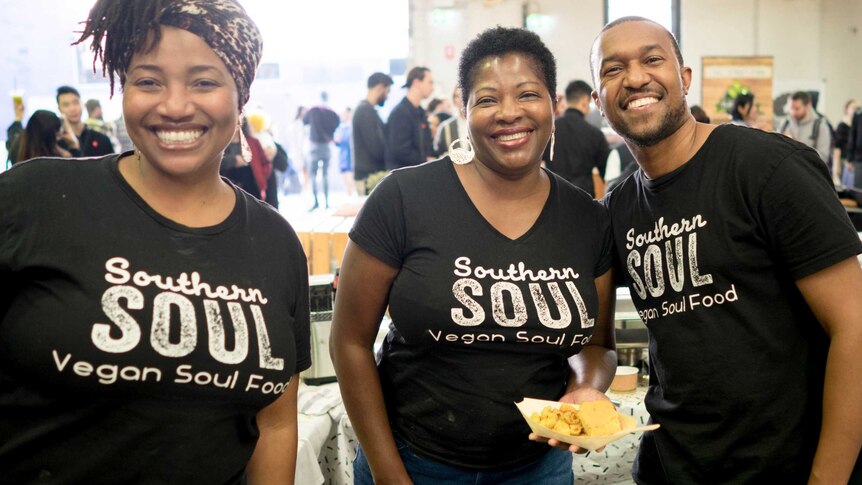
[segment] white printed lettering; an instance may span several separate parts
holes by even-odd
[[[150,340],[154,350],[165,357],[183,357],[188,355],[195,349],[197,341],[197,330],[194,306],[188,298],[174,293],[165,292],[157,295],[153,303],[154,309]],[[180,325],[179,332],[179,342],[173,344],[170,340],[171,308],[175,306],[178,308]]]
[[[111,325],[103,323],[94,323],[91,332],[91,340],[98,349],[110,353],[125,353],[136,347],[141,338],[141,329],[137,322],[119,303],[120,299],[125,299],[130,310],[141,310],[144,306],[144,298],[142,293],[134,287],[128,286],[116,286],[107,289],[103,295],[101,300],[103,312],[122,334],[117,338],[112,338],[111,333]]]

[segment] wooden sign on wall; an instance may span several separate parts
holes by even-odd
[[[773,87],[773,57],[702,57],[702,106],[715,125],[730,121],[730,111],[735,93],[740,90],[746,90],[754,95],[755,106],[760,110],[757,122],[759,127],[771,129],[773,113],[772,107]]]

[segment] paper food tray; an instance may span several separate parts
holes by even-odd
[[[633,417],[619,414],[622,430],[612,435],[600,436],[572,436],[554,431],[534,421],[530,417],[533,412],[540,414],[547,405],[558,409],[562,403],[555,401],[551,401],[528,398],[524,398],[524,400],[515,404],[534,433],[545,438],[552,438],[562,442],[573,444],[588,450],[596,450],[631,433],[649,431],[659,428],[658,424],[637,427],[637,422]],[[574,404],[575,409],[580,405]]]

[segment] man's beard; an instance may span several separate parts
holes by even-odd
[[[382,107],[383,107],[387,99],[387,96],[383,95],[385,96],[382,96],[378,97],[376,104],[377,106]]]
[[[687,105],[683,99],[674,109],[665,113],[662,117],[661,122],[656,129],[642,133],[634,133],[630,130],[628,125],[624,123],[619,128],[613,127],[623,138],[640,147],[652,147],[676,132],[683,123],[688,112]]]

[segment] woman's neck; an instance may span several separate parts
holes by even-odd
[[[215,225],[225,220],[231,212],[236,202],[234,190],[223,181],[217,173],[213,174],[206,173],[182,178],[173,177],[158,170],[141,159],[137,153],[120,158],[119,165],[120,173],[138,195],[159,214],[175,222],[190,227],[206,227]]]

